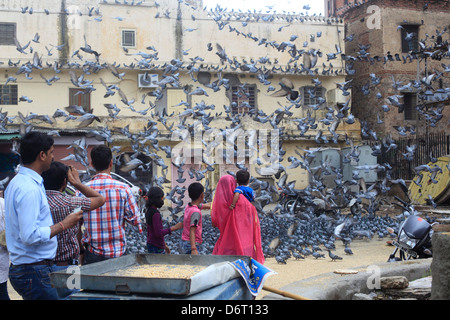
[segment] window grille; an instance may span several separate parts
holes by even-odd
[[[18,86],[16,85],[0,85],[0,105],[17,105],[18,103]]]

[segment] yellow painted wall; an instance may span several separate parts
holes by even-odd
[[[257,85],[257,108],[270,116],[275,110],[290,105],[285,97],[276,98],[267,93],[268,86],[261,83],[255,74],[233,69],[229,63],[222,64],[217,54],[219,44],[226,52],[230,59],[235,59],[241,63],[255,61],[263,57],[269,58],[271,63],[255,65],[272,72],[271,85],[277,89],[283,76],[291,79],[296,90],[303,86],[312,86],[311,75],[293,73],[294,66],[300,68],[304,58],[292,61],[287,49],[281,52],[270,45],[261,45],[250,37],[265,38],[277,45],[285,41],[295,45],[297,50],[319,50],[323,55],[317,63],[318,74],[313,76],[320,80],[327,91],[335,89],[337,83],[346,81],[341,58],[327,62],[326,53],[335,52],[338,44],[343,50],[344,22],[330,22],[323,17],[287,16],[280,15],[272,22],[265,22],[255,15],[242,14],[238,21],[239,13],[220,13],[192,8],[175,0],[163,1],[156,8],[153,1],[147,1],[139,6],[104,4],[94,0],[76,1],[67,1],[66,30],[62,30],[61,16],[59,12],[60,1],[14,1],[0,0],[0,22],[16,22],[18,39],[23,46],[32,39],[37,31],[41,37],[40,43],[30,43],[41,60],[43,70],[33,69],[30,81],[22,74],[17,74],[18,68],[34,58],[32,53],[19,53],[14,46],[0,46],[0,84],[10,76],[16,77],[19,90],[18,97],[26,96],[34,101],[1,106],[2,111],[13,117],[19,111],[25,116],[31,113],[52,115],[57,109],[64,109],[69,103],[69,88],[75,87],[70,80],[70,71],[92,82],[91,105],[94,114],[103,121],[82,130],[107,128],[118,131],[128,125],[132,132],[137,133],[145,128],[149,120],[157,121],[159,117],[153,117],[159,107],[152,108],[144,115],[138,113],[160,103],[167,105],[167,114],[176,114],[167,121],[177,123],[179,113],[184,112],[184,106],[175,106],[183,101],[190,101],[192,108],[202,102],[214,106],[214,110],[208,110],[212,115],[223,113],[214,123],[217,128],[226,129],[231,123],[225,120],[224,105],[229,106],[230,102],[223,87],[217,92],[192,79],[185,68],[199,56],[204,61],[197,61],[193,66],[211,74],[211,82],[228,74],[235,74],[241,83]],[[173,59],[181,59],[184,66],[175,72],[182,88],[175,90],[170,86],[163,100],[158,102],[154,96],[150,96],[156,89],[138,88],[138,75],[146,71],[158,74],[160,80],[164,79],[164,74]],[[77,131],[79,122],[73,120],[65,122],[61,117],[51,125],[40,121],[31,121],[35,127]],[[121,30],[136,30],[136,46],[125,52],[121,45]],[[100,79],[107,85],[117,85],[129,100],[135,100],[131,108],[123,103],[117,91],[113,96],[105,98],[106,89]],[[307,177],[302,169],[289,170],[290,180],[297,180],[297,187],[307,186]],[[283,165],[288,166],[286,160],[298,145],[308,146],[305,138],[283,144],[287,153]],[[257,123],[247,117],[242,117],[244,129],[271,129],[270,124]],[[66,62],[57,76],[61,78],[50,86],[46,85],[40,74],[48,79],[55,75],[54,62]],[[339,130],[357,139],[360,131],[359,123],[351,126],[342,123]],[[204,88],[209,96],[187,96],[183,91],[184,86]],[[104,104],[115,104],[120,108],[119,119],[110,119]],[[95,56],[79,49],[88,45],[99,54],[100,71],[88,68],[95,65]],[[149,47],[154,47],[158,54],[152,59],[146,59],[149,68],[139,68],[139,62],[143,60],[142,53],[155,54]],[[61,44],[61,38],[66,42],[65,52],[52,49],[52,55],[48,56],[46,48]],[[292,107],[293,118],[303,117],[307,114],[304,109]],[[327,70],[331,62],[338,74],[322,75],[323,64]],[[298,134],[296,127],[292,122],[283,122],[290,134]],[[228,22],[221,31],[214,19],[222,14],[221,22]],[[33,14],[21,13],[21,8],[28,5],[34,9]],[[100,9],[101,16],[96,14],[88,15],[88,8]],[[116,68],[122,79],[112,74],[108,65]],[[182,11],[182,20],[176,20],[178,4]],[[313,141],[316,132],[310,131],[308,140]],[[117,143],[127,144],[119,134]],[[18,62],[16,67],[7,65],[9,61]],[[292,35],[299,36],[295,41],[289,41]],[[164,132],[164,126],[158,122],[158,128]],[[50,11],[49,16],[43,12],[47,7]],[[207,47],[210,42],[213,49],[208,52]],[[315,35],[315,42],[311,42],[311,35]],[[165,138],[161,143],[172,143]],[[317,32],[322,32],[322,37],[317,37]],[[251,17],[246,25],[242,22]],[[163,16],[168,11],[170,18]],[[21,123],[17,116],[15,123]],[[192,118],[185,123],[192,124]],[[159,155],[166,158],[160,150]],[[75,53],[77,49],[81,59]],[[188,54],[182,55],[184,49]]]

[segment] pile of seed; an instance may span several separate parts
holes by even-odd
[[[120,276],[136,278],[159,278],[182,279],[188,279],[196,274],[206,268],[206,266],[185,265],[165,264],[150,264],[146,265],[138,265],[132,266],[128,268],[111,272],[105,273],[102,275],[113,276]]]

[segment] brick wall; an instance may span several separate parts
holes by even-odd
[[[412,10],[422,12],[437,12],[450,11],[450,1],[446,0],[436,0],[432,1],[428,0],[375,0],[359,1],[360,4],[355,6],[354,3],[359,3],[356,1],[349,0],[347,5],[341,5],[345,2],[342,0],[331,0],[334,4],[336,9],[334,15],[339,16],[343,16],[347,19],[351,19],[360,14],[361,7],[366,9],[364,12],[366,11],[368,6],[372,5],[376,5],[382,8],[392,8]]]
[[[353,87],[352,94],[352,113],[361,120],[369,123],[369,127],[376,131],[379,136],[383,136],[388,133],[397,138],[398,134],[393,126],[415,126],[418,133],[448,131],[448,117],[450,113],[450,107],[445,107],[443,120],[439,121],[435,127],[426,127],[426,123],[423,119],[413,120],[405,120],[405,113],[398,113],[398,108],[388,104],[390,111],[385,113],[381,107],[386,104],[387,97],[394,95],[400,95],[404,93],[394,89],[392,78],[405,85],[414,80],[421,79],[425,76],[425,61],[411,60],[407,59],[405,64],[403,58],[408,57],[408,53],[402,53],[401,42],[401,32],[397,29],[398,25],[412,23],[419,25],[419,40],[436,35],[436,30],[442,30],[450,25],[450,10],[448,1],[439,1],[430,3],[427,10],[423,11],[423,4],[428,1],[390,0],[377,0],[364,3],[347,11],[345,18],[345,25],[346,37],[353,35],[353,41],[346,41],[346,55],[354,57],[354,67],[356,74],[347,78],[352,80]],[[374,4],[380,6],[380,28],[369,28],[368,19],[372,18],[367,12],[368,6]],[[427,58],[427,68],[429,74],[442,71],[441,63],[448,64],[448,61],[435,61]],[[370,85],[369,93],[363,92],[362,87],[370,83],[370,74],[374,74],[382,79],[378,86]],[[447,73],[441,77],[443,88],[450,88],[450,81]],[[370,54],[364,59],[361,55],[361,45],[370,46],[367,50]],[[394,61],[383,61],[390,54]],[[383,120],[383,124],[377,124],[378,115]],[[440,82],[434,82],[434,89],[438,88]],[[444,36],[444,40],[448,39],[448,32]],[[377,98],[377,93],[381,94],[382,98]],[[397,53],[399,61],[395,58]]]

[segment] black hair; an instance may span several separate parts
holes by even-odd
[[[194,182],[189,185],[188,190],[189,197],[190,197],[192,201],[194,201],[198,199],[204,191],[204,188],[202,184],[198,182]]]
[[[91,156],[92,165],[93,165],[96,171],[102,171],[107,169],[112,159],[112,153],[109,147],[108,147],[104,145],[98,145],[92,149],[90,154]]]
[[[20,142],[19,152],[21,156],[21,160],[24,165],[33,163],[37,158],[41,151],[48,152],[54,143],[54,141],[52,137],[46,134],[38,132],[32,132],[34,131],[26,133],[21,139]]]
[[[149,207],[154,206],[157,208],[161,208],[164,204],[164,200],[161,198],[164,196],[164,192],[161,188],[157,187],[151,187],[147,193],[147,198],[146,207],[149,208]]]
[[[164,196],[164,192],[161,188],[157,187],[151,187],[147,193],[146,210],[145,215],[147,224],[152,225],[153,219],[153,215],[158,212],[160,212],[157,210],[163,206],[164,202],[165,201],[161,198]],[[158,209],[155,209],[155,207],[158,208]]]
[[[250,177],[250,175],[248,171],[246,170],[239,170],[236,174],[236,178],[237,182],[241,185],[245,185],[248,184]]]
[[[67,179],[67,174],[69,167],[64,164],[60,162],[55,161],[51,163],[50,168],[42,173],[41,175],[43,179],[44,186],[46,190],[59,190],[63,185],[65,179]]]

